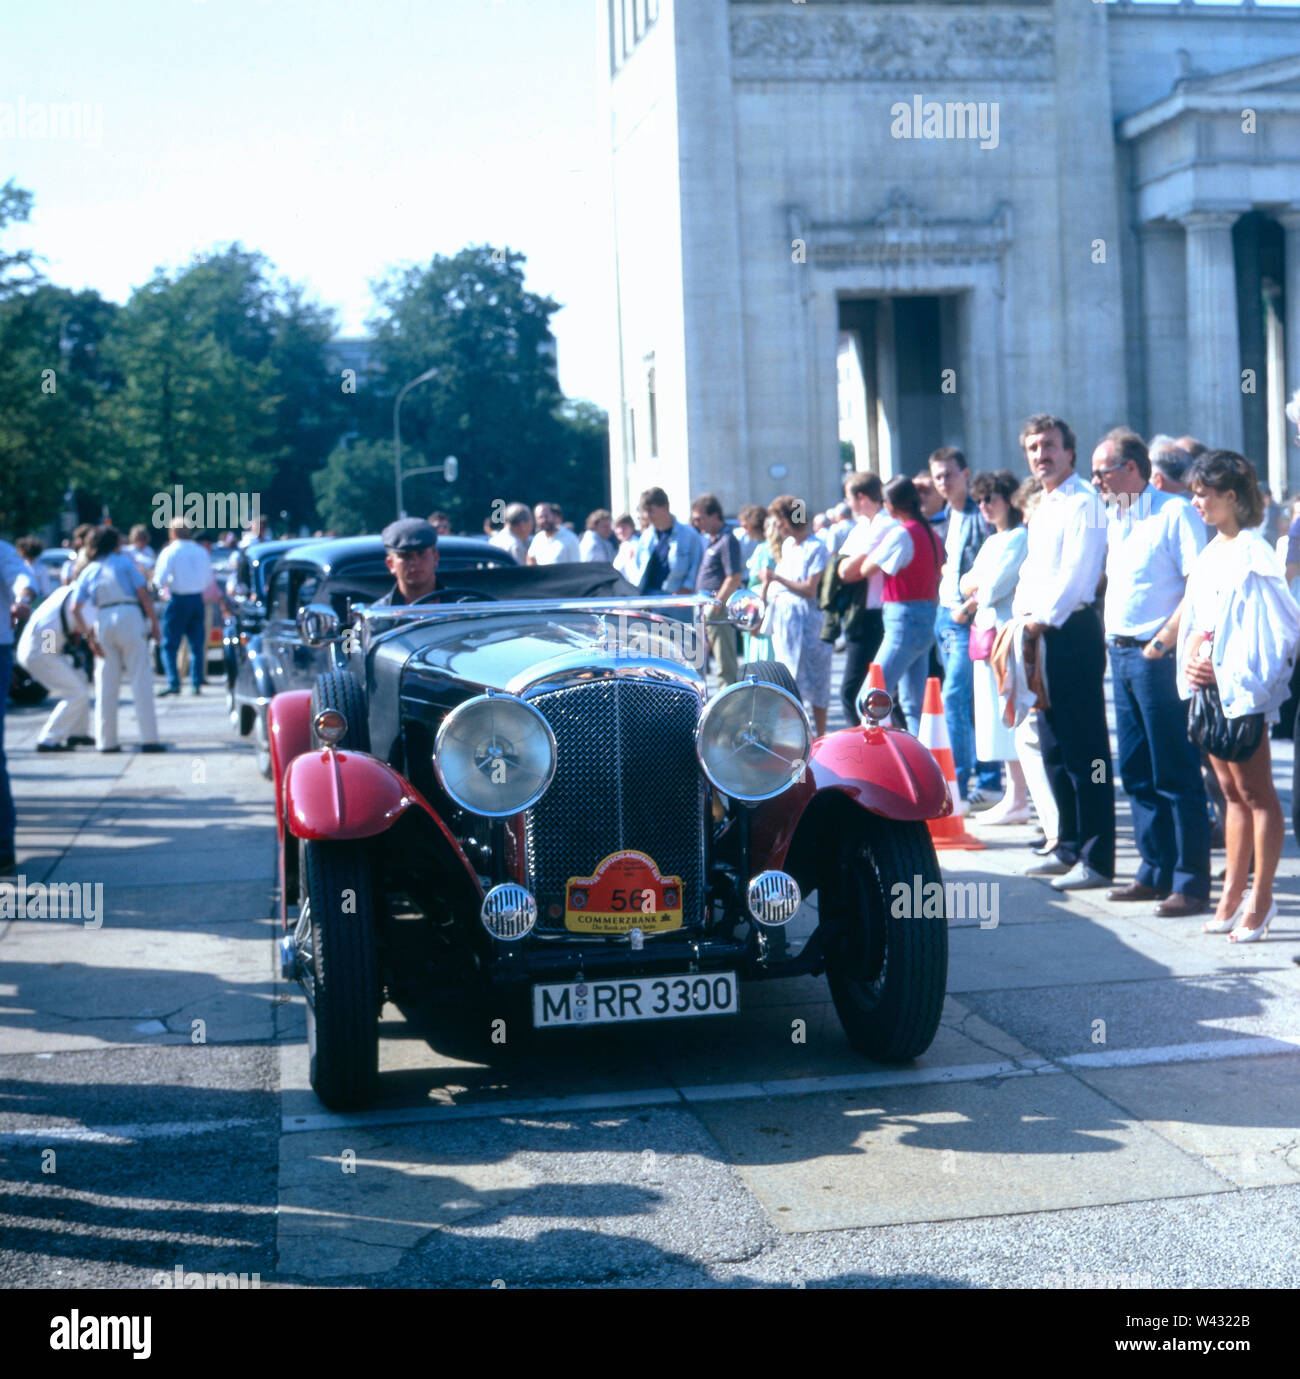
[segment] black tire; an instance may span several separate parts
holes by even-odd
[[[342,740],[336,745],[341,749],[370,752],[367,697],[356,677],[350,670],[336,670],[320,674],[312,691],[311,712],[313,720],[320,711],[328,708],[340,711],[347,721],[348,729]]]
[[[47,698],[48,692],[45,686],[28,675],[22,668],[15,664],[12,669],[9,696],[10,701],[18,706],[28,706],[42,703]]]
[[[353,1109],[372,1102],[378,1090],[378,1024],[381,1006],[373,877],[365,843],[306,841],[302,844],[299,932],[310,946],[306,953],[300,952],[305,970],[302,982],[307,998],[307,1028],[311,1085],[321,1101],[332,1109]]]
[[[938,916],[911,915],[914,905],[894,903],[894,886],[905,882],[910,902],[918,878],[922,896],[942,894],[924,889],[931,883],[943,884],[940,868],[926,824],[871,818],[843,829],[819,885],[819,905],[828,983],[841,1023],[854,1049],[879,1062],[903,1062],[917,1057],[930,1046],[938,1029],[946,988],[948,957],[947,918],[941,901]]]
[[[750,677],[760,682],[773,684],[791,694],[798,701],[802,701],[795,678],[785,663],[774,660],[747,661],[740,667],[739,678],[740,682]]]

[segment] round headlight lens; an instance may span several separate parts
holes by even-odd
[[[786,691],[769,683],[747,680],[726,688],[706,705],[697,730],[697,753],[707,780],[726,795],[744,802],[756,802],[777,796],[798,780],[807,762],[812,733],[803,707]]]
[[[507,817],[533,806],[549,786],[556,766],[555,737],[539,710],[510,695],[484,695],[465,701],[446,715],[436,737],[434,763],[441,785],[459,806],[476,814],[492,818]]]

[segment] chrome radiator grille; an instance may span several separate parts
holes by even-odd
[[[690,688],[614,677],[539,695],[530,700],[552,726],[557,742],[557,767],[551,787],[525,818],[525,852],[528,883],[538,902],[538,929],[562,933],[566,882],[573,876],[589,875],[606,855],[626,848],[645,852],[655,861],[662,875],[682,878],[684,926],[699,924],[703,914],[705,784],[693,746],[701,701]]]

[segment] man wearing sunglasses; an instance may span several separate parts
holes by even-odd
[[[404,606],[438,601],[441,596],[436,574],[439,560],[437,531],[428,521],[418,518],[403,518],[389,524],[381,534],[386,553],[385,564],[396,580],[394,587],[387,595],[375,601],[377,606]]]

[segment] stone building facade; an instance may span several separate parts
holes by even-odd
[[[613,502],[624,506],[650,483],[663,484],[680,510],[693,492],[716,491],[728,509],[790,490],[820,507],[838,493],[845,338],[854,343],[856,408],[866,416],[857,463],[885,475],[916,472],[935,445],[960,444],[975,468],[1023,467],[1015,437],[1024,415],[1047,409],[1071,420],[1085,452],[1113,424],[1194,435],[1248,453],[1279,496],[1300,485],[1300,452],[1288,445],[1283,406],[1300,381],[1300,8],[1119,0],[598,0],[605,32],[616,236],[618,395],[610,404]]]

